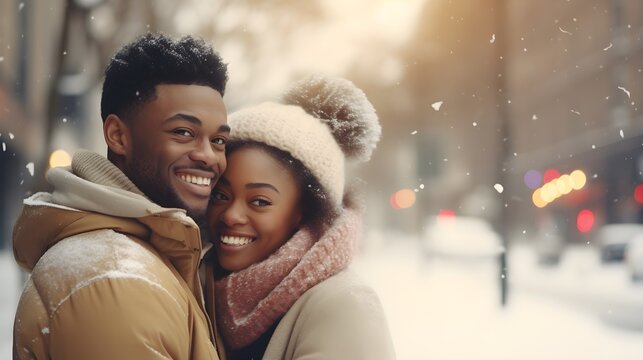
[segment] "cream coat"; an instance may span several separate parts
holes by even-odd
[[[14,359],[219,359],[211,340],[213,331],[204,309],[198,271],[202,250],[199,229],[183,210],[162,208],[146,199],[123,174],[104,158],[94,153],[82,152],[74,156],[74,173],[69,169],[53,169],[48,174],[48,180],[55,189],[53,193],[39,193],[26,200],[22,213],[14,228],[14,252],[17,262],[31,274],[18,305],[14,326]]]
[[[394,349],[382,306],[375,292],[350,270],[344,270],[310,289],[299,298],[281,320],[269,342],[263,359],[295,359],[318,360],[326,359],[341,360],[357,360],[361,359],[376,360],[386,360],[395,359]]]

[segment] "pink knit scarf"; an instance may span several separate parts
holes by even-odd
[[[264,261],[254,264],[247,268],[216,281],[215,286],[216,316],[225,341],[233,350],[242,348],[254,342],[276,321],[287,312],[299,297],[309,289],[347,267],[354,255],[361,230],[361,219],[355,210],[345,210],[330,229],[325,232],[317,241],[308,229],[300,230],[280,248]]]

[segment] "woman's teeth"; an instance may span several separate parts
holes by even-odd
[[[243,246],[248,244],[252,242],[252,238],[248,237],[226,236],[221,236],[220,238],[221,242],[227,245],[238,246]]]
[[[180,174],[179,177],[182,180],[186,182],[194,184],[199,185],[209,186],[211,182],[211,178],[205,177],[196,176],[187,174]]]

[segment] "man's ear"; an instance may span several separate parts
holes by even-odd
[[[118,116],[114,114],[110,114],[105,120],[103,126],[104,137],[108,147],[114,154],[125,156],[131,147],[131,136],[130,129],[126,123]]]

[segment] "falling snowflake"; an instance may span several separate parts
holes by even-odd
[[[2,149],[4,153],[6,150],[6,146],[5,142],[2,142]]]
[[[624,138],[624,131],[621,129],[620,128],[619,134],[621,138]]]
[[[472,125],[475,127],[478,125],[477,122],[473,122]]]
[[[592,145],[591,147],[592,149],[596,149],[596,145]]]
[[[420,184],[419,187],[420,189],[424,189],[424,184]]]
[[[494,33],[489,41],[490,43],[494,43],[496,39],[495,33]]]
[[[34,164],[33,162],[29,162],[25,167],[27,168],[31,176],[35,175],[34,174]]]
[[[580,116],[581,114],[581,113],[573,109],[571,109],[571,112],[575,114]]]
[[[536,114],[533,114],[532,116],[532,120],[538,120],[538,118]]]
[[[411,131],[411,135],[414,135],[418,133],[417,129],[416,131],[415,129],[412,133]]]
[[[21,11],[24,7],[25,6],[24,2],[21,2],[19,5],[19,6],[18,10]]]
[[[617,88],[623,91],[628,97],[629,99],[630,97],[630,90],[629,92],[626,88],[619,86]]]
[[[494,189],[499,193],[503,193],[504,189],[504,188],[501,184],[497,183],[494,185]]]
[[[527,231],[526,230],[522,230],[522,234],[526,234]]]
[[[559,26],[559,30],[563,33],[570,35],[570,36],[573,35],[571,32],[565,30],[560,27]]]
[[[12,139],[13,140],[15,136],[14,135],[14,134],[10,132],[9,135],[10,139]]]
[[[603,51],[606,51],[610,49],[613,45],[611,42],[610,43],[607,47],[603,48]]]
[[[2,56],[0,56],[0,62],[3,62],[4,61],[4,57]]]
[[[68,121],[67,118],[62,118],[62,122],[65,123]]]
[[[439,101],[435,102],[431,105],[432,107],[435,111],[439,111],[443,103],[443,101]]]

